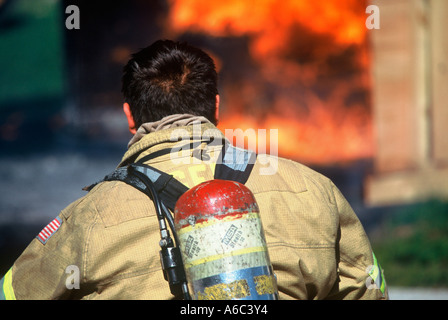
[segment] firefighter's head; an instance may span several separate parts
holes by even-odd
[[[133,133],[143,123],[156,121],[173,114],[189,114],[203,116],[213,123],[217,123],[219,100],[217,85],[217,74],[213,59],[203,51],[184,43],[175,42],[168,40],[160,40],[134,54],[124,68],[122,80],[122,92],[124,96],[124,110],[128,118],[130,128]]]

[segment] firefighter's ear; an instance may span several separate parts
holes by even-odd
[[[135,122],[130,109],[130,106],[126,101],[123,105],[123,110],[126,116],[128,123],[129,127],[129,131],[133,134],[137,133],[136,132]]]
[[[215,118],[218,123],[219,115],[219,107],[220,101],[220,97],[217,93],[216,97],[215,106],[216,106],[215,111]]]

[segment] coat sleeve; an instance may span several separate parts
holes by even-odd
[[[339,226],[337,243],[336,248],[336,256],[338,263],[338,280],[328,297],[331,299],[368,299],[372,300],[383,299],[388,299],[388,291],[383,271],[371,248],[370,242],[360,221],[345,198],[334,184],[332,184],[334,198],[339,214]]]
[[[78,286],[82,276],[83,258],[83,245],[84,227],[75,226],[79,224],[70,219],[70,213],[74,210],[79,210],[78,204],[83,200],[79,199],[64,210],[53,220],[34,238],[23,252],[17,259],[1,281],[0,299],[37,300],[69,299],[74,294],[78,294],[80,290],[73,290]],[[83,216],[86,221],[88,215]],[[75,227],[77,232],[73,232]]]

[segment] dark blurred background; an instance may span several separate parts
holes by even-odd
[[[220,128],[279,129],[278,150],[279,154],[307,164],[331,178],[349,200],[369,235],[375,252],[385,270],[388,283],[393,286],[448,287],[448,206],[445,193],[431,191],[446,187],[438,179],[447,175],[443,151],[436,155],[434,146],[425,157],[424,164],[404,161],[419,158],[410,152],[414,142],[421,139],[412,135],[407,143],[400,133],[388,132],[388,125],[401,130],[407,126],[383,110],[400,109],[397,104],[384,104],[382,99],[401,102],[408,109],[406,80],[419,77],[419,70],[410,75],[400,72],[409,68],[396,66],[409,55],[405,41],[395,50],[389,38],[391,33],[398,39],[409,38],[413,47],[428,46],[428,40],[414,39],[413,34],[419,35],[421,22],[412,22],[411,32],[404,38],[405,28],[417,13],[428,15],[423,27],[426,33],[436,5],[446,8],[439,0],[426,1],[398,1],[399,7],[389,7],[385,1],[286,1],[270,9],[271,1],[260,1],[259,6],[237,5],[238,1],[223,2],[166,0],[146,1],[141,0],[117,1],[0,0],[0,275],[4,274],[36,234],[67,205],[85,194],[81,188],[100,179],[118,164],[131,137],[122,113],[121,71],[131,54],[160,38],[187,41],[204,49],[215,59],[219,71],[222,106]],[[373,2],[382,9],[381,30],[367,30],[365,8]],[[67,29],[65,23],[70,14],[64,11],[70,5],[76,5],[80,12],[80,29]],[[379,83],[390,85],[390,77],[384,75],[385,62],[399,74],[394,91],[404,93],[385,92]],[[444,81],[446,53],[436,57],[441,76],[430,83]],[[392,20],[394,9],[402,12],[404,7],[410,14]],[[445,104],[436,118],[446,118]],[[421,60],[420,56],[411,56],[410,65]],[[432,167],[434,153],[438,164]],[[419,114],[405,109],[404,114]],[[412,96],[412,101],[420,101],[419,97]]]

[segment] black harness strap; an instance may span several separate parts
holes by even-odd
[[[245,184],[247,181],[251,173],[256,160],[257,155],[255,152],[235,147],[229,144],[225,144],[222,149],[221,154],[215,168],[214,178],[218,179],[236,181]]]
[[[84,190],[89,191],[97,184],[104,181],[122,181],[146,194],[152,199],[150,191],[146,185],[140,180],[144,177],[150,180],[163,203],[173,212],[175,204],[180,196],[189,189],[189,188],[184,185],[173,177],[173,176],[147,165],[134,163],[126,167],[122,167],[117,169],[110,174],[104,177],[104,179],[88,187],[84,188]],[[131,166],[136,170],[143,174],[138,177],[133,174],[131,174],[129,168]]]

